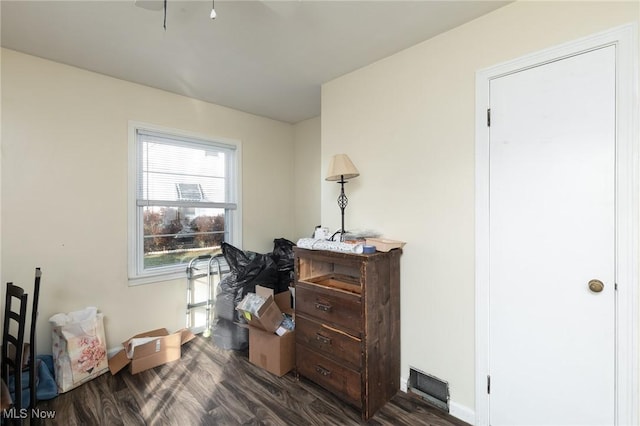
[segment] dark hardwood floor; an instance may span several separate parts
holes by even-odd
[[[55,419],[32,421],[31,424],[57,425],[298,425],[362,425],[358,412],[319,387],[303,378],[297,379],[292,372],[280,378],[249,363],[246,353],[219,349],[208,339],[199,336],[192,341],[183,345],[182,359],[132,376],[127,370],[113,376],[107,373],[52,400],[39,402],[37,409],[55,411]],[[372,425],[465,425],[467,424],[430,406],[416,396],[400,392],[365,424]]]

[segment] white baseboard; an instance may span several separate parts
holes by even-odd
[[[452,401],[449,402],[450,414],[453,416],[472,425],[476,424],[475,423],[475,411],[470,408]]]

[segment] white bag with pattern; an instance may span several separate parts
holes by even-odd
[[[59,392],[66,392],[108,371],[107,347],[106,343],[103,320],[103,314],[97,312],[97,308],[89,307],[79,311],[75,311],[68,314],[59,313],[48,319],[52,326],[53,351],[55,378]]]

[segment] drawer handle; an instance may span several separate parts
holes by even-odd
[[[331,345],[331,338],[324,336],[318,333],[316,335],[316,340],[323,344]]]
[[[323,376],[329,376],[331,375],[331,371],[324,368],[318,365],[315,368],[316,372]]]
[[[332,310],[332,306],[330,304],[320,303],[322,302],[317,302],[315,303],[315,307],[318,311],[319,310],[326,312],[330,312]]]

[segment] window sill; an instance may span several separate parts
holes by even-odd
[[[175,280],[182,279],[186,280],[186,271],[181,269],[180,271],[175,271],[152,274],[138,276],[136,277],[129,277],[128,282],[129,286],[135,286],[155,283]]]

